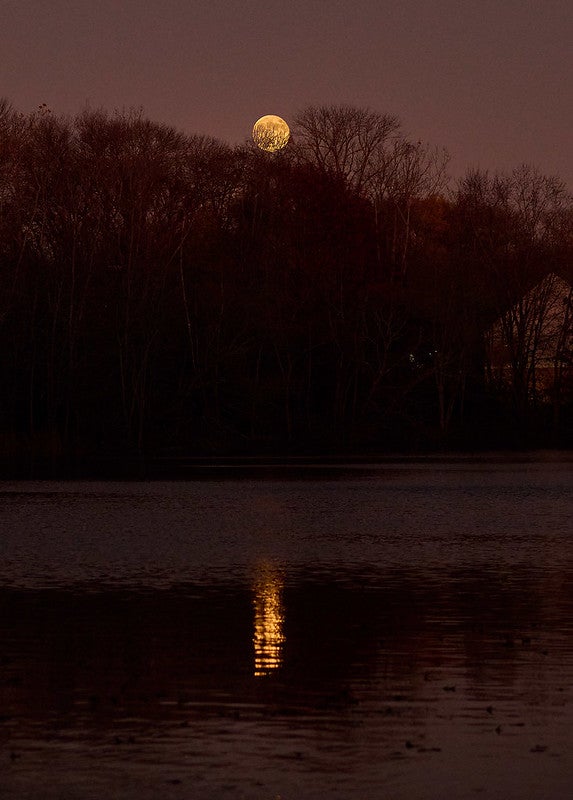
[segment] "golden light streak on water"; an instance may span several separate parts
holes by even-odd
[[[254,651],[254,677],[262,677],[271,674],[282,665],[282,654],[285,638],[283,630],[284,626],[284,609],[282,598],[284,582],[277,569],[268,564],[263,564],[259,568],[254,585],[254,633],[253,637]]]

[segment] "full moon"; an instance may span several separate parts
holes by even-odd
[[[288,124],[281,118],[275,115],[265,115],[257,120],[254,125],[252,134],[255,144],[260,148],[268,152],[273,152],[282,149],[287,144],[290,134],[290,130]]]

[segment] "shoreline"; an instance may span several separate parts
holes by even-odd
[[[516,449],[503,448],[498,450],[448,451],[310,455],[196,456],[158,456],[144,457],[108,456],[72,460],[56,459],[39,459],[32,461],[0,461],[0,481],[27,480],[61,480],[65,481],[92,480],[141,481],[171,480],[240,479],[265,479],[313,476],[333,476],[349,473],[370,473],[387,468],[406,467],[421,467],[435,465],[484,464],[573,463],[573,449],[559,448],[544,448]]]

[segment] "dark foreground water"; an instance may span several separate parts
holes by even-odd
[[[0,483],[0,797],[26,800],[179,799],[309,800],[314,798],[436,800],[479,797],[562,800],[573,794],[573,463],[553,457],[547,462],[506,463],[502,460],[388,465],[367,470],[337,468],[328,475],[309,470],[268,479],[212,480],[160,483]]]

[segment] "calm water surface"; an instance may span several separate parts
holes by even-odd
[[[573,462],[552,455],[551,460],[514,463],[498,460],[385,465],[378,468],[286,471],[266,477],[213,480],[139,483],[2,483],[0,489],[0,797],[63,800],[181,798],[251,800],[372,799],[569,798],[573,788]]]

